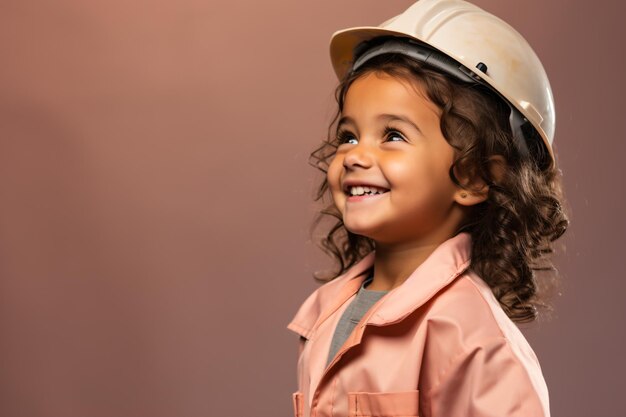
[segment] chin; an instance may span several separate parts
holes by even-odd
[[[344,227],[350,232],[354,234],[370,238],[375,240],[375,236],[377,235],[376,230],[372,225],[366,224],[356,224],[349,222],[348,223],[344,222]]]

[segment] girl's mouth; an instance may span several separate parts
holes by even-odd
[[[388,192],[390,190],[381,188],[369,186],[354,186],[348,188],[348,194],[347,201],[352,202],[376,200]]]
[[[356,185],[352,186],[346,186],[345,191],[348,196],[352,196],[371,195],[382,194],[389,191],[388,189],[376,186],[362,185]]]

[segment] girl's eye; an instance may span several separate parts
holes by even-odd
[[[346,131],[339,131],[337,134],[337,141],[339,145],[347,143],[354,144],[356,144],[357,140],[352,134]]]
[[[402,134],[397,130],[387,126],[384,130],[383,134],[387,141],[393,142],[406,141]],[[347,131],[339,131],[337,134],[337,142],[339,145],[344,144],[357,144],[358,140],[353,134]],[[391,139],[396,137],[398,140]]]
[[[395,138],[399,138],[399,141],[405,141],[405,140],[401,133],[398,131],[390,127],[385,127],[385,131],[384,132],[386,136],[388,139]],[[391,140],[389,141],[396,142],[396,140],[395,140]]]

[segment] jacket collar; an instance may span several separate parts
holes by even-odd
[[[400,321],[424,304],[438,292],[466,270],[471,260],[471,235],[466,232],[461,232],[440,244],[418,268],[399,286],[390,291],[375,305],[375,311],[369,315],[366,324],[385,325]],[[313,331],[359,289],[367,276],[366,272],[374,265],[375,251],[371,251],[343,274],[314,291],[302,305],[287,328],[309,339]]]
[[[375,252],[372,251],[341,275],[323,285],[316,290],[305,300],[292,320],[288,325],[287,328],[309,339],[314,329],[335,311],[349,298],[358,291],[362,283],[367,276],[366,272],[374,263]]]
[[[449,284],[458,276],[464,272],[470,264],[471,259],[471,235],[466,232],[462,232],[440,244],[418,268],[399,286],[390,291],[374,313],[370,317],[367,324],[382,325],[390,324],[400,321],[424,304],[443,288]]]

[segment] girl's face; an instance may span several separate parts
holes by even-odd
[[[460,190],[450,179],[448,172],[454,157],[454,150],[444,138],[440,130],[440,112],[436,105],[417,92],[408,82],[382,74],[369,73],[353,82],[346,94],[343,111],[338,126],[339,146],[328,168],[327,177],[335,205],[342,214],[345,227],[353,233],[369,237],[380,243],[419,242],[427,243],[440,242],[452,236],[463,218],[464,211],[455,201],[461,203]],[[375,186],[377,194],[352,195],[354,186],[358,194],[363,194],[362,186]]]

